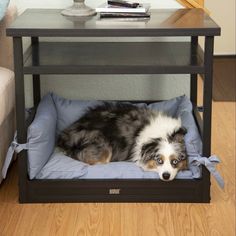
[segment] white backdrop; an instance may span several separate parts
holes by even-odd
[[[26,8],[63,8],[68,6],[72,4],[72,0],[11,0],[12,3],[16,3],[17,5],[21,11],[25,9]],[[152,8],[177,8],[181,7],[179,3],[174,0],[141,0],[140,2],[146,3],[145,2],[151,3]],[[95,8],[96,7],[106,1],[104,0],[86,0],[86,4],[88,4],[90,6]]]

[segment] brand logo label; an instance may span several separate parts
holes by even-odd
[[[109,194],[120,194],[120,189],[109,189]]]

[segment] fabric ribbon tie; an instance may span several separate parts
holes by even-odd
[[[198,166],[203,165],[207,168],[209,172],[213,175],[219,185],[223,190],[224,186],[224,181],[220,174],[219,173],[215,168],[216,164],[220,163],[220,161],[218,157],[214,155],[210,156],[209,158],[205,157],[201,157],[200,155],[194,158],[192,163]]]
[[[6,157],[2,170],[2,176],[5,180],[7,173],[8,169],[12,161],[14,154],[14,152],[19,153],[23,150],[29,149],[28,144],[29,143],[23,144],[21,144],[17,143],[17,136],[15,133],[14,139],[9,148],[8,149],[6,156]]]

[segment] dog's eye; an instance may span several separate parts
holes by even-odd
[[[161,158],[157,158],[157,160],[156,160],[158,164],[163,164],[163,160]]]
[[[178,161],[177,160],[173,160],[172,159],[171,164],[176,165],[178,164]]]

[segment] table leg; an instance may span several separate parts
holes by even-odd
[[[33,93],[34,105],[36,108],[41,99],[40,79],[40,75],[38,74],[34,74],[32,75],[33,79]],[[32,37],[31,40],[32,50],[32,54],[33,64],[34,66],[38,66],[39,64],[39,41],[38,37]]]
[[[16,113],[17,135],[17,140],[19,144],[22,144],[27,142],[27,133],[25,115],[25,94],[24,84],[23,61],[23,55],[22,38],[20,37],[14,37],[13,39],[14,55],[14,60],[15,82],[15,86],[16,108]],[[20,202],[24,202],[26,201],[27,189],[27,153],[25,149],[18,154],[19,181],[19,200]]]
[[[205,68],[204,87],[203,96],[203,110],[204,108],[203,115],[203,155],[207,156],[211,155],[211,126],[212,106],[212,91],[213,71],[213,57],[214,37],[212,36],[207,36],[205,40],[205,54],[204,58]]]
[[[211,155],[211,127],[212,105],[212,91],[213,69],[213,64],[214,42],[214,37],[212,36],[206,36],[205,39],[204,59],[205,73],[204,79],[203,100],[203,132],[202,137],[203,145],[202,152],[203,156],[208,157]],[[203,173],[202,173],[204,180],[203,198],[207,203],[210,199],[210,173],[205,169],[207,168],[203,168]]]
[[[194,107],[195,106],[197,105],[197,74],[191,74],[190,79],[190,99]],[[192,36],[191,39],[191,54],[196,54],[197,49],[198,45],[198,37],[196,36]],[[196,62],[192,61],[191,61],[193,65]],[[196,57],[191,57],[194,58]]]

